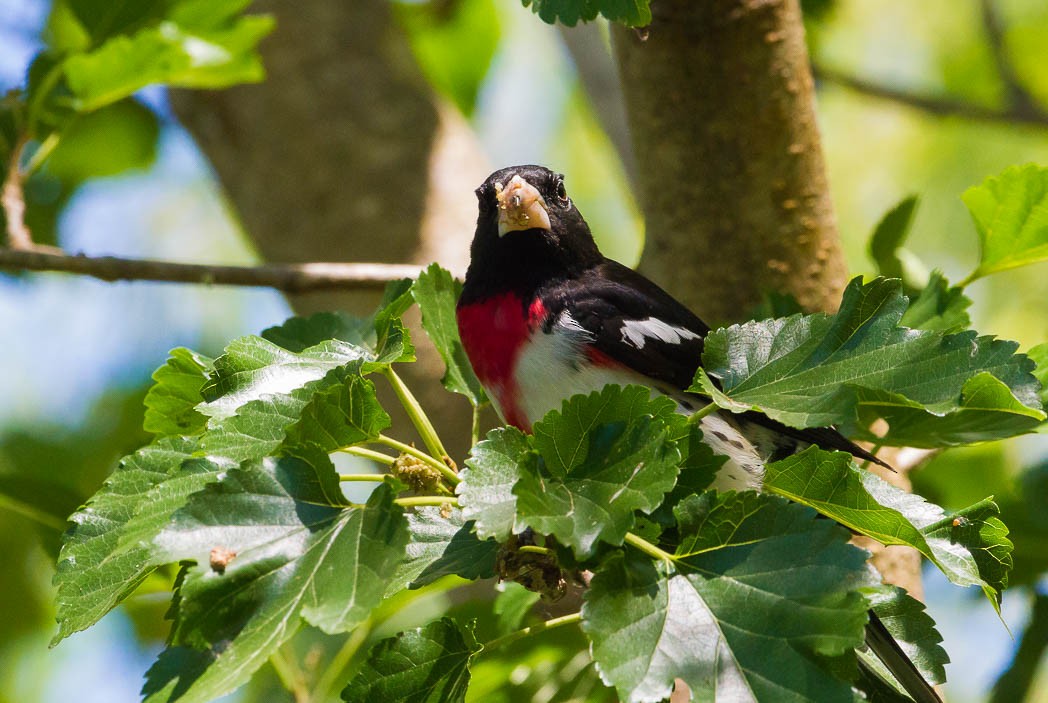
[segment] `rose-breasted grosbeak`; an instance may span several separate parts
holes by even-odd
[[[647,278],[601,255],[583,218],[566,193],[563,177],[537,165],[505,168],[492,174],[477,190],[480,213],[457,316],[461,339],[476,373],[504,421],[525,430],[572,395],[597,391],[609,384],[642,384],[674,398],[685,412],[703,406],[706,400],[685,392],[697,371],[708,325]],[[850,452],[855,456],[882,463],[831,428],[798,430],[754,412],[739,415],[714,413],[701,420],[705,439],[717,453],[729,457],[714,486],[720,488],[760,488],[764,462],[786,456],[809,444]]]
[[[686,392],[699,365],[708,325],[646,277],[600,254],[587,224],[565,191],[563,176],[535,164],[497,170],[477,189],[479,216],[463,290],[456,313],[460,335],[471,364],[502,419],[524,431],[572,395],[597,391],[609,384],[641,384],[675,399],[684,413],[696,409],[709,401]],[[713,486],[722,489],[761,488],[764,464],[813,444],[888,466],[831,428],[793,429],[756,412],[711,414],[701,419],[704,441],[727,459]],[[917,701],[940,701],[872,613],[867,640]]]

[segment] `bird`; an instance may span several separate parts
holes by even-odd
[[[601,390],[610,384],[640,384],[675,400],[681,413],[693,413],[711,401],[687,391],[700,365],[704,341],[711,328],[694,313],[647,277],[601,254],[588,225],[566,190],[564,175],[539,165],[520,165],[496,170],[477,188],[478,220],[456,315],[462,346],[501,420],[525,432],[570,397]],[[843,452],[888,467],[886,463],[831,428],[791,428],[755,411],[737,414],[714,412],[701,418],[702,439],[718,454],[727,457],[711,486],[719,490],[761,490],[765,465],[812,445]],[[894,650],[886,653],[902,670],[895,674],[918,703],[936,703],[940,700],[871,611],[867,643]]]

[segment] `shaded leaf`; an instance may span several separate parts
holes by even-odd
[[[406,550],[406,557],[388,583],[386,591],[387,597],[406,588],[419,588],[447,575],[456,575],[469,580],[493,577],[498,544],[493,540],[480,540],[473,532],[473,523],[466,521],[460,510],[454,509],[448,517],[442,516],[439,507],[423,507],[407,515],[410,537]]]
[[[911,298],[909,305],[900,322],[902,326],[910,328],[946,332],[956,332],[966,329],[971,325],[967,311],[973,302],[963,294],[963,289],[959,286],[950,286],[940,271],[933,271],[926,286],[915,296]]]
[[[732,701],[854,701],[850,684],[829,674],[818,661],[821,656],[842,655],[863,642],[867,602],[856,590],[870,582],[863,552],[847,544],[848,533],[828,520],[816,520],[814,511],[779,498],[751,493],[708,493],[685,500],[678,509],[682,539],[674,564],[659,563],[635,553],[614,554],[595,573],[583,607],[583,627],[592,642],[592,652],[604,681],[615,686],[622,701],[659,701],[669,697],[675,677],[685,679],[696,700]]]
[[[68,187],[73,187],[89,178],[116,175],[134,169],[145,169],[155,161],[159,128],[157,116],[147,107],[130,99],[125,99],[74,119],[62,132],[61,140],[46,161],[46,171],[63,182]]]
[[[946,681],[945,666],[950,660],[945,650],[941,647],[942,637],[936,629],[934,621],[927,613],[924,604],[912,597],[903,589],[896,586],[884,585],[866,592],[870,606],[910,660],[926,680],[934,684],[940,684]]]
[[[264,329],[260,336],[269,341],[292,352],[299,352],[328,340],[337,339],[359,345],[373,348],[376,340],[373,319],[353,317],[346,312],[338,312],[320,312],[307,317],[291,317],[279,325]]]
[[[402,560],[408,538],[407,523],[389,485],[378,486],[364,507],[342,507],[337,476],[326,455],[318,454],[306,461],[296,457],[270,458],[226,472],[221,481],[193,496],[155,540],[155,563],[195,561],[181,584],[170,657],[178,655],[179,646],[209,654],[207,667],[182,672],[158,665],[147,675],[146,700],[208,701],[241,685],[298,628],[302,619],[328,633],[346,632],[361,624],[382,599],[386,583]],[[220,568],[215,561],[216,549],[223,556]]]
[[[633,27],[645,26],[651,22],[650,0],[522,0],[524,6],[530,8],[545,22],[551,24],[557,22],[572,27],[580,20],[584,22],[595,20],[598,14],[609,20]]]
[[[599,540],[618,546],[634,523],[634,511],[651,512],[661,504],[664,495],[674,486],[682,458],[678,438],[686,435],[686,419],[675,412],[675,404],[666,397],[651,398],[649,388],[608,386],[602,391],[569,399],[559,411],[552,411],[534,426],[534,446],[543,461],[523,472],[512,490],[517,497],[517,518],[513,529],[519,532],[527,526],[544,535],[551,535],[582,559],[591,556]]]
[[[981,245],[981,260],[975,271],[968,277],[969,281],[1000,271],[1041,261],[1048,260],[1048,168],[1029,164],[1008,168],[997,176],[988,178],[981,184],[968,189],[962,197],[976,225]]]
[[[373,647],[364,665],[342,692],[342,700],[352,703],[379,701],[390,703],[460,703],[464,700],[469,681],[469,662],[481,648],[470,630],[462,627],[449,618],[442,618],[423,627],[404,632],[380,642]]]
[[[539,593],[529,590],[519,583],[512,581],[504,581],[499,584],[500,591],[494,601],[493,611],[497,618],[498,631],[501,636],[521,628],[525,618],[532,608],[541,598]]]
[[[461,292],[462,284],[452,278],[449,272],[434,263],[420,275],[412,289],[412,293],[422,313],[422,324],[445,363],[446,371],[441,381],[447,389],[465,395],[473,405],[477,406],[487,402],[483,387],[474,373],[459,336],[456,318],[456,304]]]
[[[899,251],[903,245],[909,233],[918,200],[915,194],[904,199],[885,214],[876,227],[869,242],[869,254],[876,264],[881,276],[904,279],[904,265],[899,255]]]
[[[514,427],[503,427],[490,431],[485,439],[475,445],[465,463],[466,467],[460,474],[461,482],[456,488],[464,518],[475,522],[477,535],[482,539],[493,538],[501,542],[507,540],[512,533],[516,514],[517,499],[512,489],[523,472],[537,472],[538,455],[532,449],[527,436]]]
[[[978,411],[989,428],[984,440],[1029,431],[1035,418],[1043,418],[1030,360],[1016,353],[1017,344],[965,332],[948,335],[899,327],[908,303],[898,281],[878,279],[863,286],[858,278],[848,285],[837,315],[802,315],[732,326],[707,335],[703,357],[705,372],[718,381],[731,409],[757,407],[773,418],[794,427],[840,426],[848,433],[862,432],[873,417],[899,405],[898,398],[909,400],[907,422],[915,421],[911,414],[923,408],[923,446],[950,444],[960,425],[968,442],[978,438],[969,419]],[[1008,397],[992,391],[984,379],[972,380],[984,373],[991,374],[1008,387]],[[707,393],[698,377],[691,390]],[[897,439],[889,433],[882,441],[893,444]],[[1021,403],[1029,411],[1016,412]]]
[[[194,408],[203,401],[201,390],[207,379],[207,375],[213,368],[213,361],[207,357],[185,348],[177,348],[172,350],[166,363],[155,371],[152,376],[154,384],[148,391],[144,401],[146,408],[143,426],[147,431],[162,435],[192,435],[203,431],[208,419]]]
[[[1042,403],[1048,403],[1048,343],[1043,343],[1034,347],[1027,352],[1028,357],[1035,362],[1036,366],[1033,373],[1040,384],[1039,396]]]

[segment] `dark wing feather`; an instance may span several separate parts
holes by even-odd
[[[654,384],[681,391],[690,386],[701,361],[704,338],[711,330],[702,320],[657,285],[642,275],[614,261],[606,260],[577,277],[562,280],[538,291],[553,321],[564,309],[569,311],[573,319],[594,337],[593,347],[616,362],[653,380]],[[845,451],[861,459],[892,468],[832,428],[791,428],[756,411],[741,414],[741,419],[799,441],[829,449]],[[653,336],[645,336],[643,347],[631,342],[624,331],[627,321],[642,321],[654,317],[667,325],[691,333],[669,341]]]

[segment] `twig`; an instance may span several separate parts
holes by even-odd
[[[24,134],[14,143],[0,194],[0,202],[2,206],[5,218],[8,245],[13,248],[26,250],[33,249],[33,244],[31,234],[24,221],[25,205],[23,189],[23,176],[20,165],[22,153],[29,140],[28,135]]]
[[[1001,109],[949,98],[926,95],[888,86],[863,79],[821,66],[813,66],[813,73],[816,79],[841,86],[862,94],[903,104],[938,116],[955,116],[964,118],[1015,125],[1020,124],[1043,127],[1048,126],[1048,113],[1034,105],[1029,109],[1019,109],[1014,106]]]
[[[1036,115],[1039,111],[1036,101],[1022,84],[1008,55],[1004,39],[1004,31],[995,0],[980,0],[981,17],[983,26],[998,74],[1006,90],[1008,104],[1014,111]]]
[[[108,281],[135,280],[222,285],[267,287],[291,293],[331,289],[352,290],[375,290],[394,280],[416,277],[423,267],[403,264],[325,262],[294,264],[271,264],[252,267],[178,263],[144,259],[130,259],[107,256],[96,257],[39,251],[0,248],[0,268],[20,270],[65,272],[89,276]]]

